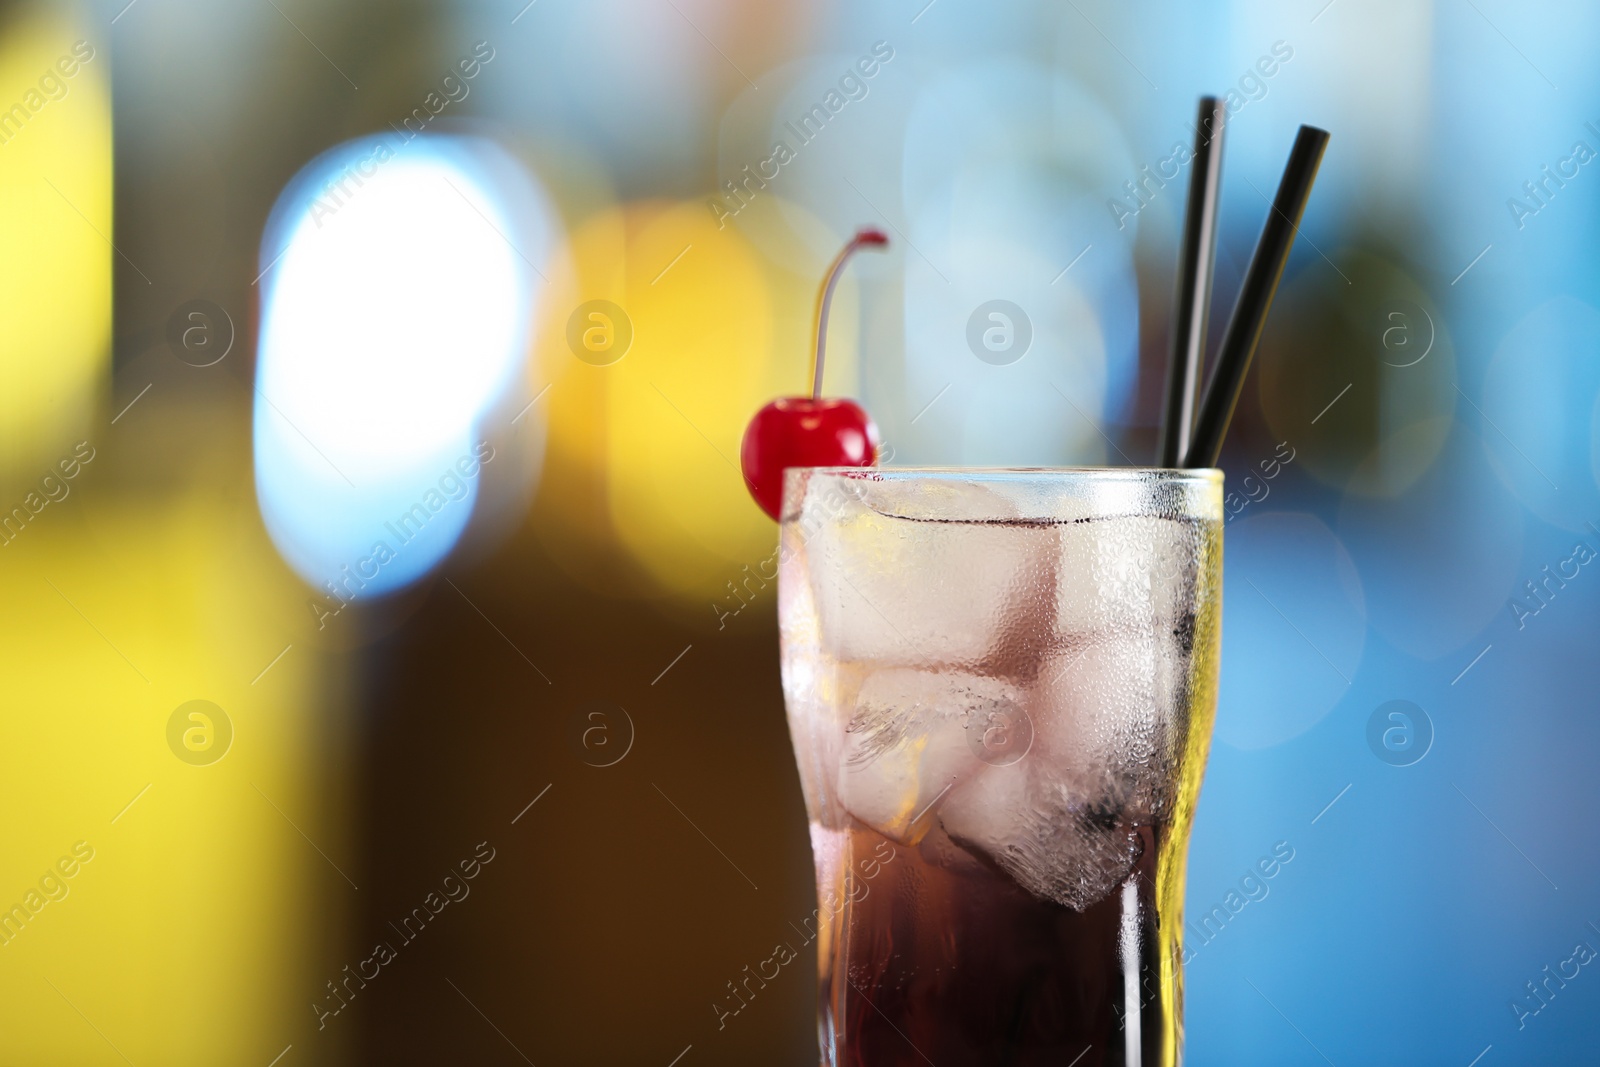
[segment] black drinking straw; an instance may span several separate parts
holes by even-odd
[[[1207,316],[1212,284],[1226,108],[1213,96],[1204,96],[1199,103],[1191,172],[1181,243],[1166,390],[1157,461],[1160,467],[1178,467],[1188,449],[1192,430],[1207,331]]]
[[[1288,258],[1330,134],[1323,130],[1302,124],[1292,149],[1281,182],[1228,322],[1183,463],[1188,469],[1214,466],[1256,348],[1260,340],[1275,292]]]

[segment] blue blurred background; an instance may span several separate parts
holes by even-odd
[[[0,211],[15,238],[1,257],[0,499],[17,504],[0,559],[12,608],[0,656],[13,683],[0,791],[16,829],[0,847],[0,903],[23,902],[26,928],[0,945],[0,1056],[28,1063],[773,1063],[816,1063],[810,973],[788,974],[724,1028],[708,1004],[814,904],[804,818],[778,691],[771,524],[748,499],[734,464],[744,423],[765,400],[805,388],[814,285],[857,225],[886,228],[892,251],[854,263],[836,302],[827,392],[861,399],[899,464],[1129,464],[1153,456],[1195,98],[1224,93],[1230,108],[1212,342],[1221,330],[1299,122],[1334,135],[1228,442],[1224,663],[1216,735],[1189,858],[1189,1064],[1567,1064],[1589,1059],[1600,1031],[1600,853],[1584,815],[1600,802],[1595,635],[1600,602],[1600,67],[1600,8],[1575,2],[1321,0],[775,3],[728,0],[10,3],[0,19]],[[482,840],[499,851],[465,902],[357,993],[333,987]],[[32,909],[29,887],[79,838],[98,849],[62,901]],[[998,351],[975,346],[998,299],[1015,329]],[[1293,855],[1261,892],[1240,879],[1274,848]]]

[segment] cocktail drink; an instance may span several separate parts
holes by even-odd
[[[829,1067],[1177,1064],[1182,1046],[1181,928],[1187,839],[1209,743],[1216,694],[1221,584],[1221,474],[1209,469],[942,470],[815,468],[788,471],[781,520],[780,617],[784,690],[810,822],[819,895],[820,1042]]]

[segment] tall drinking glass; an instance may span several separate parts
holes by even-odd
[[[1215,470],[1121,469],[1001,470],[813,468],[788,471],[781,529],[780,619],[785,700],[809,815],[819,896],[820,1042],[828,1067],[1177,1064],[1182,1046],[1181,928],[1187,840],[1212,728],[1218,667],[1222,544],[1221,472]]]

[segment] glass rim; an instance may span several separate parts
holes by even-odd
[[[824,497],[854,498],[885,517],[947,522],[1077,522],[1121,516],[1150,515],[1222,521],[1224,473],[1216,468],[1064,467],[883,467],[832,466],[828,467],[789,467],[785,472],[782,523],[798,518],[819,488]],[[994,499],[953,499],[969,489],[984,494],[1000,494]]]
[[[1221,483],[1224,477],[1223,470],[1215,467],[1187,468],[1125,466],[1078,466],[1056,467],[1030,466],[892,466],[886,467],[824,466],[785,468],[785,476],[799,472],[858,480],[964,479],[977,481],[1019,478],[1035,478],[1039,480],[1087,481],[1096,480],[1132,480],[1174,483]]]

